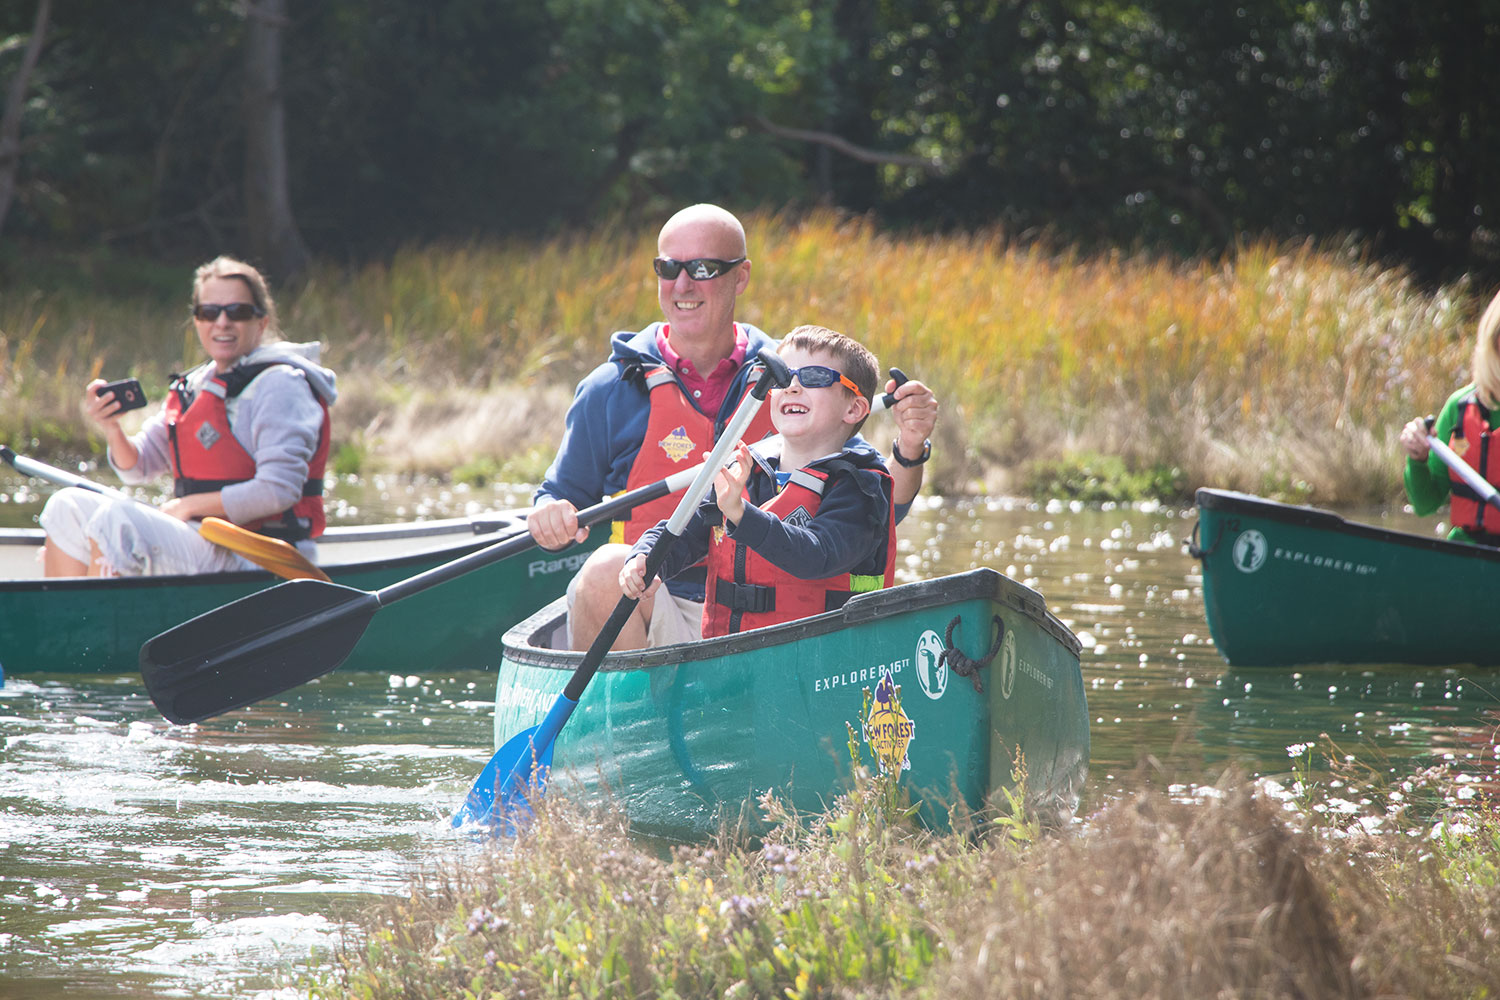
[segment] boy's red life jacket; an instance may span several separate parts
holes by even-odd
[[[894,505],[889,474],[881,470],[890,504],[886,517],[887,534],[867,561],[854,569],[864,571],[808,580],[791,575],[726,534],[721,527],[714,528],[707,561],[707,586],[704,606],[703,633],[705,638],[786,622],[840,608],[855,594],[884,588],[893,585],[896,548]],[[826,485],[833,476],[853,473],[855,466],[846,460],[836,459],[794,471],[783,489],[760,508],[784,520],[816,517]]]
[[[1490,412],[1478,399],[1476,394],[1471,393],[1460,402],[1460,417],[1450,437],[1449,445],[1488,482],[1500,486],[1500,456],[1495,455],[1495,434],[1490,425]],[[1463,528],[1478,540],[1488,541],[1485,536],[1500,535],[1500,513],[1489,506],[1457,473],[1450,469],[1451,490],[1450,517],[1453,525]]]
[[[640,448],[627,476],[625,492],[652,484],[675,473],[698,465],[713,446],[721,427],[693,406],[669,367],[659,364],[642,372],[648,397],[649,413],[646,431]],[[623,520],[613,522],[611,541],[632,544],[646,531],[672,514],[684,491],[679,491],[635,507]],[[761,406],[742,438],[747,442],[754,442],[774,432],[768,406]],[[748,393],[752,380],[747,383],[744,395]]]
[[[174,496],[217,491],[255,477],[255,461],[231,433],[225,401],[239,395],[261,372],[279,362],[239,366],[226,373],[212,375],[196,393],[189,389],[185,375],[174,376],[164,407],[165,422],[170,444],[169,458],[174,478]],[[323,478],[330,444],[330,421],[327,403],[315,393],[323,412],[318,444],[310,461],[302,498],[286,511],[242,526],[292,543],[323,534],[326,523],[323,499]]]

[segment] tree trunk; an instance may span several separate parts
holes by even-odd
[[[0,232],[3,232],[4,224],[13,195],[20,161],[20,130],[26,91],[44,43],[52,0],[40,0],[33,28],[19,69],[9,89],[3,114],[0,118]]]
[[[280,88],[281,32],[286,25],[285,0],[258,0],[247,4],[247,31],[244,51],[246,155],[244,181],[247,224],[252,255],[280,281],[294,280],[306,270],[310,254],[297,228],[290,202],[283,95]]]

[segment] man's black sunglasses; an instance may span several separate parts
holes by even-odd
[[[194,306],[192,311],[195,318],[207,322],[216,322],[221,312],[231,321],[242,322],[265,315],[264,310],[252,303],[231,303],[222,305],[218,304],[201,304]]]
[[[685,268],[692,280],[710,280],[745,262],[745,257],[729,260],[710,258],[698,258],[686,260],[678,260],[667,257],[658,257],[653,260],[653,268],[658,277],[664,280],[675,280]]]

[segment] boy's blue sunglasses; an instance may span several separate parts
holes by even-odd
[[[808,365],[797,369],[789,369],[789,382],[792,377],[797,378],[804,388],[811,389],[827,387],[840,383],[852,391],[862,399],[864,395],[853,381],[835,369],[820,365]]]

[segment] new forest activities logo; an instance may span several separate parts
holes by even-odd
[[[679,426],[659,440],[658,444],[667,456],[675,463],[679,463],[692,454],[695,449],[693,441],[684,426]]]
[[[876,759],[882,773],[896,773],[910,769],[909,747],[915,736],[915,725],[902,708],[900,695],[901,687],[892,681],[890,674],[884,672],[875,690],[869,713],[863,722],[863,736]]]

